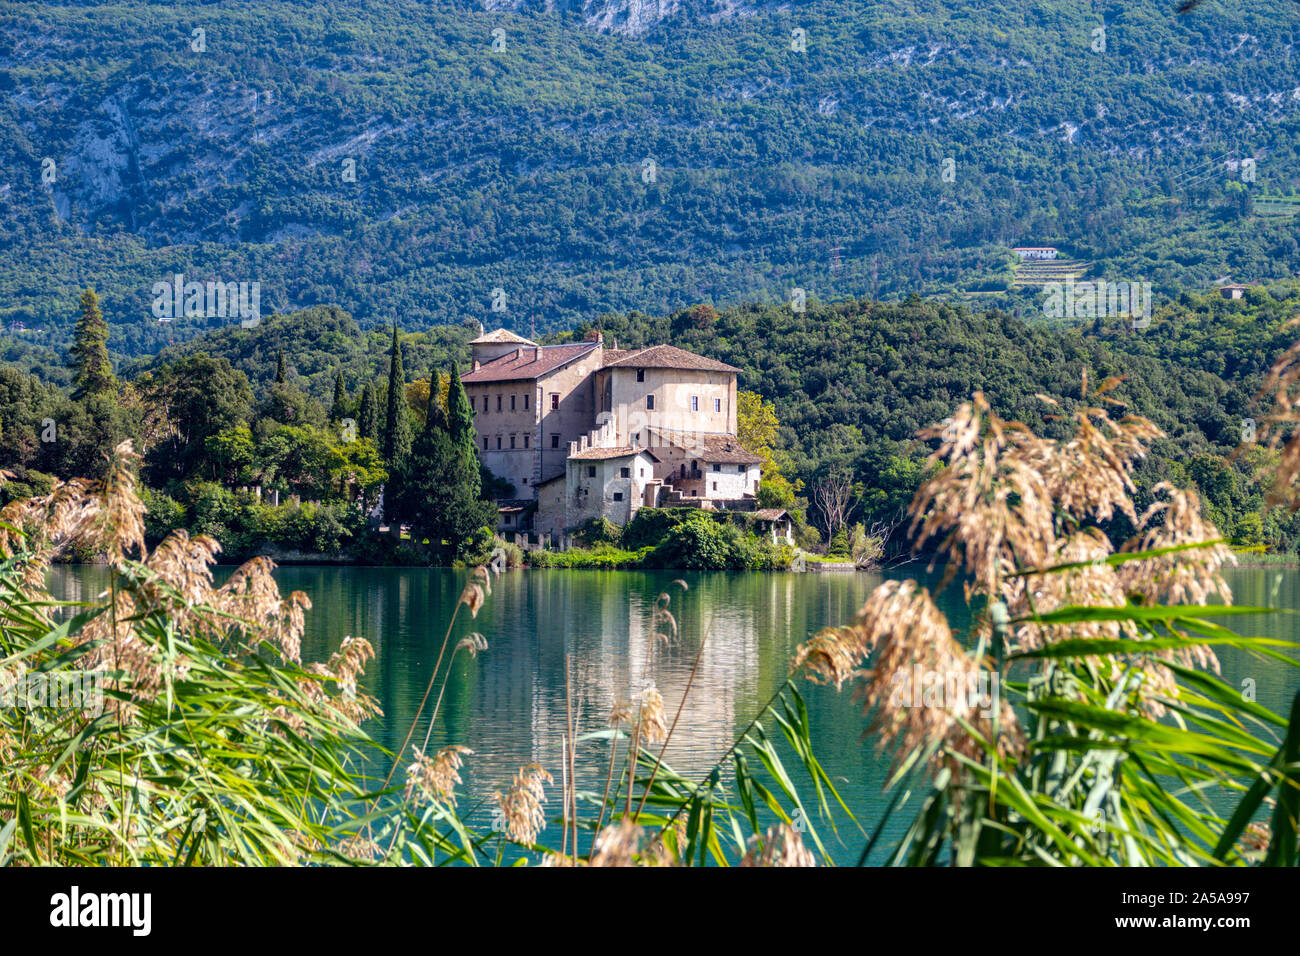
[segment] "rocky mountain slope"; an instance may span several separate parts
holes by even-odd
[[[1014,244],[1057,244],[1099,274],[1152,282],[1165,299],[1225,276],[1260,282],[1300,272],[1299,217],[1255,211],[1255,197],[1284,196],[1300,187],[1300,84],[1289,4],[1270,0],[1237,10],[1204,7],[1181,19],[1163,2],[1130,3],[1092,13],[1062,2],[833,4],[679,3],[675,0],[468,0],[459,8],[381,0],[356,10],[274,1],[247,6],[101,3],[73,8],[33,4],[0,12],[0,325],[26,341],[58,344],[71,323],[77,290],[94,284],[103,295],[116,349],[135,355],[232,320],[205,307],[203,315],[160,324],[152,308],[158,282],[258,283],[262,313],[338,303],[368,328],[395,319],[410,329],[471,318],[528,331],[560,328],[608,310],[666,311],[692,302],[860,295],[989,294],[1013,309],[1039,309],[1034,297],[1012,287]]]

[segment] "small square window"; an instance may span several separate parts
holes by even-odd
[[[559,393],[551,393],[550,397],[551,401],[551,410],[559,410]]]
[[[620,477],[625,478],[630,478],[630,468],[626,467],[620,468]]]
[[[652,410],[655,408],[655,398],[653,394],[648,394],[646,400],[646,405],[647,409]]]
[[[722,468],[721,464],[716,464],[716,462],[713,466],[713,472],[721,472]]]
[[[613,500],[617,502],[623,500],[623,492],[613,492]]]
[[[636,378],[636,382],[645,382],[645,369],[637,369]]]
[[[743,464],[737,466],[737,472],[742,474],[746,473],[746,466]]]
[[[592,478],[596,477],[596,466],[588,466],[588,477]]]
[[[559,447],[559,441],[560,437],[559,434],[551,434],[551,448],[555,449]]]

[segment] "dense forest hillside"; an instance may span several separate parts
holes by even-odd
[[[1182,16],[1167,2],[1081,5],[1052,0],[866,3],[419,3],[379,0],[355,7],[273,1],[252,4],[25,4],[0,10],[0,327],[36,347],[13,354],[19,368],[54,369],[42,346],[64,347],[81,288],[98,288],[116,352],[135,357],[238,320],[224,314],[159,322],[153,287],[182,273],[187,281],[258,282],[261,315],[337,303],[368,329],[396,320],[407,330],[477,319],[527,333],[560,330],[608,310],[668,313],[696,302],[782,301],[797,287],[825,301],[861,296],[899,301],[911,294],[989,295],[1011,313],[1039,310],[1037,295],[1014,287],[1013,245],[1054,243],[1091,273],[1153,283],[1158,302],[1216,282],[1273,280],[1300,272],[1297,203],[1300,106],[1294,4],[1278,0],[1241,5],[1206,2]],[[615,29],[610,18],[635,15],[637,30]]]
[[[1137,331],[1118,319],[1063,325],[914,298],[899,303],[811,301],[801,314],[784,305],[751,304],[718,310],[705,303],[662,316],[614,312],[544,340],[565,341],[599,328],[608,343],[628,347],[667,342],[740,367],[739,386],[769,405],[778,425],[774,448],[793,489],[788,506],[809,509],[810,520],[826,526],[813,501],[827,483],[845,482],[850,518],[868,524],[895,522],[923,474],[927,447],[914,438],[918,429],[942,419],[978,389],[1002,416],[1022,420],[1041,434],[1064,435],[1062,418],[1080,405],[1082,390],[1115,375],[1124,381],[1108,393],[1112,409],[1149,417],[1165,433],[1138,471],[1138,502],[1164,478],[1200,488],[1219,526],[1240,541],[1289,550],[1297,544],[1300,522],[1265,509],[1256,473],[1271,454],[1251,442],[1250,423],[1268,410],[1254,401],[1266,370],[1298,333],[1286,323],[1300,313],[1300,282],[1253,290],[1234,302],[1215,294],[1183,296],[1156,311],[1149,327]],[[71,474],[90,465],[116,433],[148,434],[150,394],[167,394],[180,369],[244,395],[242,415],[316,427],[347,417],[364,421],[365,390],[383,405],[391,359],[392,330],[363,330],[344,309],[328,307],[270,316],[257,327],[214,330],[117,369],[126,384],[112,414],[72,401],[65,389],[10,368],[0,378],[0,431],[8,449],[0,464],[18,473]],[[400,335],[411,415],[422,421],[431,373],[468,366],[468,342],[479,330],[474,322]],[[57,423],[63,440],[47,444],[37,438],[46,418]],[[216,408],[230,399],[211,395],[197,400]]]
[[[1156,482],[1170,477],[1201,487],[1223,528],[1231,534],[1239,524],[1245,537],[1264,535],[1272,545],[1290,547],[1300,527],[1283,515],[1264,515],[1261,487],[1253,480],[1267,453],[1246,441],[1249,421],[1264,413],[1255,399],[1267,368],[1300,332],[1283,327],[1300,313],[1300,286],[1293,283],[1231,301],[1216,295],[1185,295],[1155,311],[1149,327],[1135,331],[1127,321],[1101,319],[1084,326],[1054,325],[997,311],[983,312],[917,298],[898,304],[857,301],[812,305],[801,315],[786,307],[752,306],[720,310],[701,305],[666,316],[606,315],[559,338],[580,337],[593,326],[626,347],[667,341],[741,367],[740,384],[774,403],[795,477],[809,487],[839,472],[853,476],[858,513],[866,520],[892,521],[917,486],[926,449],[914,437],[918,428],[943,419],[976,389],[983,391],[1001,416],[1022,420],[1040,434],[1064,434],[1060,418],[1078,405],[1085,372],[1094,384],[1113,375],[1125,379],[1109,396],[1130,412],[1150,418],[1165,434],[1138,472],[1139,502]],[[1058,409],[1042,401],[1042,394],[1062,403]]]

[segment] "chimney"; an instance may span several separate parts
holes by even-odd
[[[516,356],[516,361],[522,361],[524,356],[524,349],[521,347],[517,349]]]
[[[477,372],[481,368],[481,364],[479,360],[475,359],[473,362],[473,371]]]
[[[588,446],[588,435],[582,435],[579,440],[579,450],[583,451],[587,450]]]
[[[534,348],[534,352],[533,361],[540,361],[542,356],[541,353],[542,351],[540,346]]]

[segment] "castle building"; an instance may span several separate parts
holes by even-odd
[[[687,506],[754,510],[762,460],[742,447],[737,438],[737,368],[666,344],[642,349],[605,348],[602,333],[593,333],[586,342],[543,346],[501,328],[471,341],[473,368],[462,380],[474,411],[480,455],[488,470],[515,486],[516,498],[499,502],[501,529],[558,536],[597,516],[623,524],[641,507]]]

